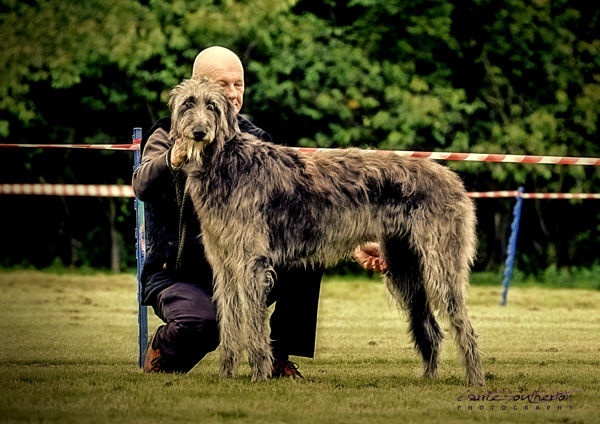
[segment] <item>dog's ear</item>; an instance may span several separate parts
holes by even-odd
[[[179,130],[179,120],[176,115],[178,109],[178,105],[180,100],[182,96],[184,96],[190,83],[190,80],[183,80],[182,82],[171,89],[169,95],[168,107],[170,108],[171,112],[171,126],[170,133],[173,137],[177,137]]]
[[[232,103],[228,101],[227,114],[226,118],[228,125],[227,125],[229,132],[227,135],[227,141],[232,140],[239,131],[237,116],[237,112],[234,107]]]
[[[185,80],[179,84],[175,86],[170,90],[169,95],[168,107],[169,107],[171,111],[173,111],[176,103],[176,100],[179,95],[179,94],[183,89],[183,85],[185,82]]]
[[[221,122],[221,126],[223,131],[219,134],[222,139],[221,141],[224,143],[232,139],[239,131],[239,129],[237,117],[237,113],[234,106],[227,98],[223,92],[220,108],[219,108],[221,112],[219,118]]]

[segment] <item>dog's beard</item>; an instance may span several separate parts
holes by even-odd
[[[206,152],[207,147],[214,141],[214,137],[209,137],[208,133],[207,136],[201,141],[197,141],[193,139],[186,139],[186,143],[188,147],[187,152],[188,161],[195,164],[200,165],[203,163],[203,159],[207,157]]]

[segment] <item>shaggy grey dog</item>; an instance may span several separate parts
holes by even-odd
[[[465,290],[476,244],[474,207],[457,175],[447,168],[431,161],[351,149],[302,153],[295,149],[261,141],[239,131],[235,111],[219,87],[208,80],[186,80],[172,90],[169,104],[172,110],[172,138],[186,147],[189,161],[185,169],[188,175],[186,188],[200,221],[206,256],[214,271],[214,295],[220,327],[220,376],[234,378],[244,348],[248,353],[253,382],[271,377],[273,360],[271,352],[266,297],[276,278],[274,265],[333,264],[344,258],[349,258],[356,247],[368,242],[380,242],[383,257],[389,269],[383,277],[385,285],[400,309],[408,313],[412,338],[423,360],[425,377],[437,378],[442,333],[431,308],[435,308],[450,322],[466,372],[466,384],[484,385],[484,376],[477,340],[465,308]]]

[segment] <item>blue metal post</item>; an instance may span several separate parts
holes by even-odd
[[[524,192],[524,187],[519,187],[518,191],[519,195],[517,197],[515,205],[513,209],[513,220],[511,224],[511,232],[507,249],[507,257],[505,263],[502,300],[501,305],[505,307],[507,300],[507,294],[511,279],[514,262],[515,254],[521,214],[523,198],[520,194]]]
[[[141,273],[145,257],[145,234],[144,211],[144,203],[135,197],[136,223],[136,244],[137,266],[138,294],[137,293],[138,303],[138,321],[139,337],[138,341],[139,345],[139,358],[138,362],[140,367],[143,367],[144,359],[144,355],[148,342],[148,322],[147,307],[142,304],[142,298]],[[134,128],[133,137],[133,143],[141,143],[142,135],[142,128]],[[134,153],[134,171],[140,166],[142,151],[137,149]]]

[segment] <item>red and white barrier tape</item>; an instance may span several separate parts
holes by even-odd
[[[365,152],[382,153],[393,153],[403,157],[407,157],[426,158],[438,160],[470,161],[491,162],[518,163],[547,164],[584,165],[589,165],[596,166],[600,165],[600,158],[582,157],[543,156],[527,155],[491,154],[439,152],[402,151],[382,150],[365,150]],[[125,150],[134,151],[140,149],[140,140],[134,140],[134,144],[0,144],[0,147],[18,147],[41,148],[74,148],[111,150]],[[335,150],[327,148],[315,148],[293,147],[301,152],[312,153],[320,151]]]
[[[426,158],[438,160],[473,161],[493,162],[516,163],[551,164],[582,165],[600,165],[600,158],[582,157],[539,156],[527,155],[487,154],[465,153],[438,152],[402,151],[382,150],[365,150],[365,152],[374,153],[393,153],[403,157],[407,157]],[[311,153],[334,149],[318,148],[305,148],[299,147],[298,150],[302,152]]]
[[[83,185],[61,184],[0,184],[0,194],[29,195],[79,196],[106,197],[134,197],[134,193],[131,186],[123,185]]]
[[[468,193],[469,197],[474,198],[504,198],[521,197],[525,199],[546,199],[550,200],[555,199],[600,199],[600,194],[574,193],[521,193],[515,190],[513,191],[500,191],[478,192],[472,192]]]
[[[140,144],[135,142],[132,144],[0,144],[0,147],[10,147],[33,148],[69,148],[99,150],[126,150],[133,151],[140,150]]]
[[[520,197],[527,199],[581,199],[600,199],[600,194],[573,193],[521,193]]]
[[[477,192],[472,192],[468,193],[469,197],[476,198],[507,198],[516,197],[519,195],[519,191],[513,190],[511,191],[499,191]]]
[[[29,195],[82,196],[105,197],[134,197],[132,186],[124,185],[82,185],[60,184],[0,184],[0,194]],[[516,190],[507,191],[471,192],[467,194],[472,198],[501,198],[522,197],[528,199],[600,199],[600,194],[572,193],[520,193]]]

